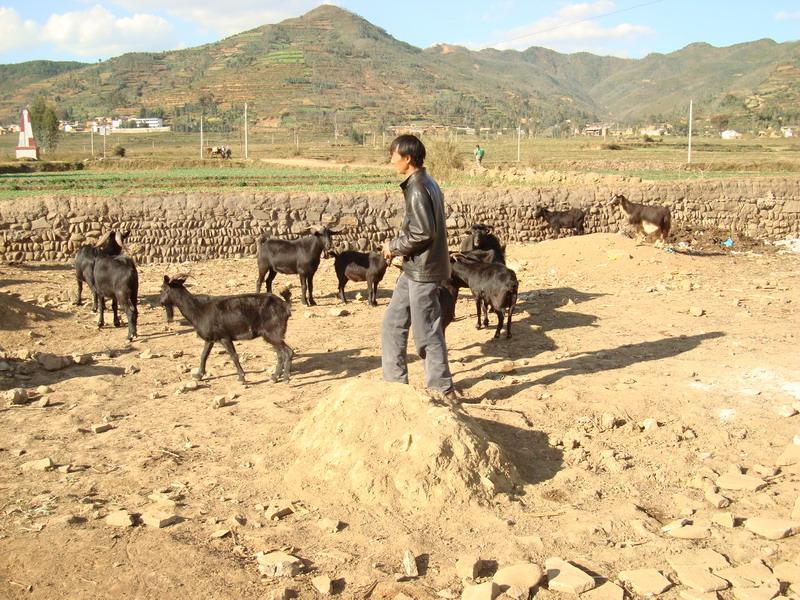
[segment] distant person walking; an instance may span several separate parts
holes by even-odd
[[[485,154],[485,150],[479,145],[477,143],[474,152],[476,164],[477,167],[482,167],[482,161]]]
[[[401,135],[390,144],[391,164],[399,174],[407,177],[400,185],[404,195],[406,212],[398,237],[384,242],[382,251],[385,258],[403,257],[403,272],[397,282],[388,308],[383,318],[381,339],[383,378],[387,381],[408,383],[407,350],[409,331],[411,329],[418,354],[424,361],[426,385],[429,390],[439,392],[449,401],[458,401],[449,367],[439,299],[439,284],[450,277],[450,265],[445,224],[445,212],[443,195],[438,185],[428,174],[423,166],[426,153],[423,143],[414,135]]]

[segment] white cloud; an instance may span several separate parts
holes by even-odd
[[[54,44],[57,50],[71,54],[90,57],[101,56],[111,56],[133,51],[154,51],[168,49],[176,44],[172,25],[163,18],[155,15],[137,13],[129,17],[118,17],[100,5],[95,5],[91,9],[51,15],[41,29],[41,40]]]
[[[298,16],[323,3],[318,0],[173,0],[166,4],[163,0],[111,0],[116,4],[132,10],[150,9],[155,10],[164,10],[167,14],[191,22],[197,23],[204,32],[215,32],[226,36],[267,24],[276,23],[285,19]]]
[[[588,51],[599,51],[605,54],[624,55],[626,50],[607,48],[608,43],[632,40],[640,36],[652,33],[651,28],[641,25],[623,23],[612,26],[604,26],[593,20],[614,11],[616,5],[610,0],[598,0],[594,2],[588,2],[565,5],[553,15],[545,17],[527,25],[496,33],[488,42],[465,44],[472,48],[523,49],[537,45],[565,52]]]
[[[780,21],[796,20],[800,20],[800,11],[779,11],[775,16],[776,19]]]
[[[38,45],[37,35],[39,30],[38,24],[31,20],[23,20],[14,8],[2,6],[0,6],[0,52],[4,52],[14,50],[18,50]]]

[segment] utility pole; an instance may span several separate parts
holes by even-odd
[[[338,129],[337,114],[335,110],[334,115],[334,145],[338,145],[338,139],[339,133]]]
[[[94,125],[90,132],[91,146],[91,156],[94,157],[94,144],[93,140],[94,130]]]
[[[247,110],[247,102],[245,102],[244,107],[244,155],[245,159],[248,159],[248,133]]]
[[[108,130],[106,125],[104,125],[103,128],[103,157],[105,160],[106,156],[106,139],[108,134]]]
[[[518,132],[517,147],[517,162],[520,162],[521,138],[521,121],[518,125],[517,134]]]
[[[693,106],[693,102],[690,98],[689,116],[688,137],[688,153],[687,164],[691,164],[692,136]]]
[[[203,139],[203,117],[201,113],[200,126],[200,155],[201,161],[203,158],[203,148],[204,144]]]

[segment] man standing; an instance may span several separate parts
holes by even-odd
[[[458,401],[449,368],[439,298],[439,284],[450,277],[450,265],[445,225],[445,212],[442,192],[437,184],[427,173],[423,165],[426,153],[423,143],[414,135],[400,135],[390,145],[391,163],[399,174],[407,177],[400,186],[404,193],[406,214],[397,237],[384,242],[383,255],[388,260],[395,256],[403,257],[403,272],[398,280],[382,323],[382,363],[384,380],[408,384],[407,351],[409,327],[412,331],[418,353],[424,360],[426,386],[430,390],[442,393],[447,400]]]
[[[477,143],[474,152],[476,162],[476,166],[480,168],[482,167],[482,161],[485,154],[485,150]]]

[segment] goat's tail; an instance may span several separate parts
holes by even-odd
[[[662,231],[663,240],[665,241],[669,235],[671,227],[671,213],[669,209],[667,209],[663,221],[661,229]]]

